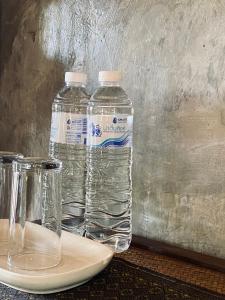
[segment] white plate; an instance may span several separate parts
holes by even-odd
[[[13,272],[8,269],[7,264],[7,256],[0,256],[0,282],[6,285],[19,290],[31,293],[40,294],[46,294],[53,293],[69,289],[82,284],[86,282],[105,268],[111,260],[113,256],[113,251],[109,248],[97,242],[63,231],[62,234],[62,262],[56,267],[38,271],[26,271],[20,270]]]

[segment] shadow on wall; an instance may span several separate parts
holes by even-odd
[[[21,11],[22,13],[21,7],[17,1],[14,1],[11,0],[7,1],[0,1],[0,39],[1,43],[0,52],[0,77],[1,75],[4,67],[7,63],[9,59],[11,54],[11,50],[14,38],[16,35],[21,17]]]
[[[1,113],[0,124],[0,149],[21,152],[25,155],[46,155],[48,151],[47,147],[48,143],[51,112],[51,104],[54,96],[57,90],[63,81],[63,76],[65,65],[56,58],[47,58],[43,51],[40,38],[42,26],[40,25],[41,13],[45,7],[44,1],[32,1],[16,2],[12,0],[5,2],[2,6],[2,13],[4,16],[1,21],[1,40],[6,40],[6,43],[1,43],[3,64],[2,62],[0,108]]]

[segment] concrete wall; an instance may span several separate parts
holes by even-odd
[[[27,155],[40,155],[47,154],[52,99],[63,83],[63,74],[65,70],[78,69],[87,71],[89,75],[89,92],[93,91],[97,83],[97,72],[102,69],[121,69],[124,74],[124,87],[133,101],[135,110],[134,141],[134,194],[133,215],[134,233],[213,255],[225,257],[225,121],[224,99],[225,83],[225,1],[179,0],[103,0],[43,0],[7,1],[1,0],[2,15],[1,22],[1,73],[0,114],[0,148],[19,151]]]

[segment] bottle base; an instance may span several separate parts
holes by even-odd
[[[100,237],[95,237],[91,234],[87,232],[85,232],[85,237],[99,242],[109,247],[116,253],[120,253],[125,251],[128,250],[129,247],[131,243],[131,236],[127,236],[125,237],[116,235],[114,236],[109,236],[105,239],[103,239]]]

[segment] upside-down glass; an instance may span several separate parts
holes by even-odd
[[[12,193],[10,214],[9,237],[9,246],[8,263],[9,267],[27,270],[39,270],[49,268],[58,265],[61,259],[61,244],[60,240],[61,234],[61,163],[59,160],[38,158],[24,158],[13,163],[13,176]]]
[[[12,152],[8,152],[0,151],[0,255],[7,255],[8,251],[8,239],[9,219],[9,215],[11,195],[12,171],[12,162],[19,158],[22,158],[23,156],[24,155]]]

